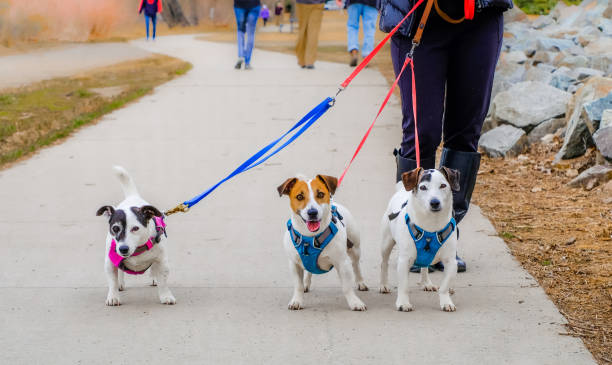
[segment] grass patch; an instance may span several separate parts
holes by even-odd
[[[121,63],[113,66],[93,70],[68,78],[59,78],[41,82],[17,89],[0,91],[0,167],[29,155],[39,149],[69,136],[74,130],[91,123],[103,116],[149,93],[157,86],[191,70],[191,64],[168,56],[156,55],[149,58]],[[112,97],[104,97],[95,93],[90,89],[111,87],[119,86],[124,91]]]
[[[558,0],[515,0],[515,4],[528,14],[548,14],[553,7],[557,4]],[[576,5],[580,4],[582,0],[562,0],[565,4],[570,5]]]
[[[509,232],[501,232],[500,236],[504,239],[509,240],[516,238],[517,237],[513,234]]]

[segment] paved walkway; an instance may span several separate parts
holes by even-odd
[[[165,209],[203,190],[335,90],[337,83],[351,70],[345,65],[318,62],[316,71],[299,70],[292,56],[256,51],[251,72],[233,70],[234,46],[198,41],[189,36],[159,38],[155,50],[189,60],[195,66],[187,75],[157,88],[154,93],[104,118],[99,124],[82,129],[64,143],[44,150],[34,157],[0,173],[0,231],[3,237],[0,247],[0,339],[3,363],[20,364],[44,363],[125,364],[179,363],[246,364],[373,364],[439,363],[462,364],[588,364],[594,361],[579,339],[561,335],[564,320],[531,276],[522,270],[475,206],[462,225],[461,254],[468,260],[469,272],[458,276],[454,301],[459,310],[455,313],[440,312],[437,295],[416,290],[417,275],[411,299],[417,310],[408,314],[394,311],[395,296],[377,293],[379,265],[378,221],[393,190],[394,165],[390,149],[400,140],[398,100],[391,102],[336,197],[350,208],[363,229],[363,270],[371,291],[359,294],[368,306],[366,313],[348,311],[335,274],[315,277],[303,311],[292,312],[285,309],[291,295],[291,282],[281,240],[288,213],[288,202],[277,195],[276,186],[295,173],[339,175],[389,86],[375,69],[367,69],[339,99],[337,105],[296,144],[264,165],[229,182],[186,215],[169,217],[170,282],[178,301],[177,306],[162,306],[145,277],[128,277],[121,307],[104,306],[107,288],[102,268],[107,224],[94,213],[100,205],[117,202],[123,197],[110,165],[121,164],[129,170],[146,199]]]
[[[143,48],[135,47],[127,43],[97,43],[95,44],[79,44],[51,49],[31,52],[22,54],[0,57],[0,89],[19,86],[52,78],[70,76],[79,72],[94,68],[106,66],[125,61],[148,57],[151,53]]]

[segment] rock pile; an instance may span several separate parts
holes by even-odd
[[[575,158],[584,154],[588,148],[596,146],[605,164],[612,162],[612,4],[609,0],[585,0],[578,6],[567,6],[560,0],[550,14],[531,20],[516,7],[505,15],[504,43],[494,82],[491,107],[483,129],[480,145],[484,152],[492,156],[513,156],[521,153],[530,144],[551,142],[555,135],[563,140],[563,145],[557,154],[556,160]]]

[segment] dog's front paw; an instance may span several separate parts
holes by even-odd
[[[352,311],[366,311],[367,309],[366,305],[361,301],[362,300],[357,299],[348,304],[350,305],[349,306]]]
[[[172,305],[176,304],[176,300],[174,296],[170,293],[164,295],[160,295],[160,300],[161,304],[170,305]]]
[[[410,312],[414,310],[414,307],[409,302],[407,303],[396,303],[396,307],[398,311],[406,312]]]
[[[118,295],[116,295],[109,293],[105,302],[107,306],[117,306],[121,305],[120,299]]]
[[[368,291],[369,289],[366,284],[362,281],[363,282],[358,282],[357,285],[357,289],[360,291]]]
[[[446,312],[455,312],[456,308],[449,295],[447,294],[445,295],[440,295],[440,304],[441,310],[445,311]]]
[[[379,293],[383,294],[387,294],[391,293],[391,288],[389,286],[385,285],[381,285],[379,289]]]
[[[291,310],[300,310],[304,308],[303,305],[303,303],[299,300],[292,299],[289,303],[288,305],[288,309]]]

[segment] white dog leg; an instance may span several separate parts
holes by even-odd
[[[303,309],[303,301],[305,288],[304,287],[304,272],[303,268],[298,265],[290,260],[289,263],[290,271],[293,277],[294,281],[294,291],[293,296],[288,305],[288,309],[293,310],[298,310]]]
[[[413,307],[409,300],[409,270],[412,265],[415,259],[406,255],[402,255],[401,252],[398,258],[398,294],[396,304],[396,309],[399,311],[403,311],[408,312],[413,310]]]
[[[304,270],[303,282],[304,288],[304,293],[305,293],[309,292],[311,285],[312,277],[312,273],[306,270]]]
[[[454,279],[457,273],[457,262],[454,254],[452,257],[447,259],[443,261],[444,267],[444,276],[440,286],[439,291],[440,306],[443,311],[454,312],[456,308],[450,297],[449,287],[450,285],[450,281]]]
[[[120,291],[124,291],[125,289],[125,274],[122,270],[118,270],[118,290]]]
[[[151,267],[151,274],[157,279],[158,285],[158,293],[161,304],[165,304],[172,305],[176,303],[176,300],[167,285],[167,282],[169,274],[169,267],[166,261],[162,259],[162,261],[154,263]]]
[[[429,270],[426,266],[425,268],[421,268],[421,279],[419,283],[425,291],[437,291],[438,288],[431,282],[429,275]]]
[[[354,278],[352,268],[349,264],[347,259],[344,261],[334,265],[337,269],[338,274],[341,281],[343,294],[344,294],[349,306],[351,310],[356,311],[364,311],[367,309],[364,303],[359,299],[355,293],[354,288]]]
[[[157,286],[157,282],[156,278],[153,274],[153,273],[152,269],[150,274],[151,278],[151,286]]]
[[[357,287],[359,291],[367,291],[368,289],[364,281],[360,268],[360,249],[358,243],[354,243],[354,246],[347,251],[348,254],[351,260],[353,270]]]
[[[381,244],[381,272],[380,285],[379,292],[384,294],[391,293],[391,288],[388,282],[389,278],[388,271],[389,258],[395,243],[390,233],[388,225],[383,229]]]
[[[109,288],[106,301],[106,305],[111,306],[117,306],[121,304],[119,294],[118,269],[114,266],[107,260],[105,263],[105,270],[107,277],[108,284]]]

